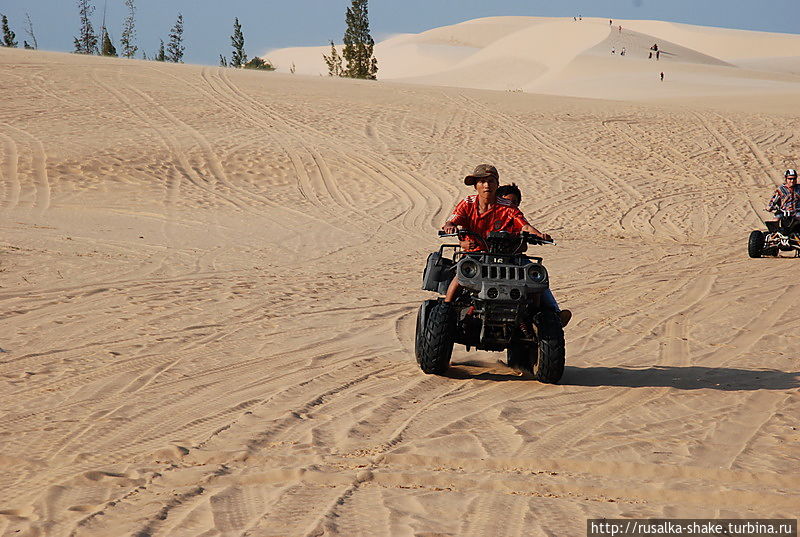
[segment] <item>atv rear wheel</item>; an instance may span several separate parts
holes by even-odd
[[[750,233],[748,244],[748,253],[749,257],[754,258],[760,258],[762,254],[764,247],[765,238],[763,232],[759,230],[755,230]]]
[[[428,374],[434,374],[441,375],[447,370],[451,357],[454,341],[454,313],[451,305],[442,302],[433,305],[425,312],[426,302],[421,306],[418,314],[417,331],[415,342],[415,352],[417,361],[422,371]]]
[[[538,359],[533,367],[533,372],[538,381],[545,383],[557,383],[562,377],[565,366],[565,345],[563,328],[559,315],[554,311],[542,311],[536,317],[534,322],[539,340],[538,349]]]

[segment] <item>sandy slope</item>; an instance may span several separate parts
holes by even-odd
[[[782,169],[800,161],[800,124],[794,78],[780,95],[697,99],[698,94],[651,104],[295,76],[0,49],[0,348],[0,492],[0,534],[33,536],[582,535],[587,517],[794,517],[800,491],[800,363],[796,338],[797,262],[790,259],[747,259],[744,242]],[[438,244],[434,231],[466,189],[460,178],[481,160],[497,164],[504,181],[516,181],[527,195],[522,206],[535,225],[556,235],[560,246],[542,250],[559,300],[577,313],[567,332],[569,366],[560,385],[542,385],[508,370],[494,353],[456,351],[447,377],[425,376],[413,361],[413,335],[423,260]],[[709,66],[707,78],[697,82],[714,88],[718,76]],[[759,78],[738,70],[757,89]]]

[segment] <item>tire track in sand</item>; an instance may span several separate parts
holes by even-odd
[[[730,119],[718,113],[714,113],[728,128],[732,132],[747,145],[751,153],[755,159],[760,165],[767,179],[764,181],[757,181],[765,186],[770,186],[781,182],[775,174],[774,168],[770,163],[763,151],[759,147],[757,143],[752,139],[737,125]]]
[[[47,156],[43,143],[33,135],[23,130],[4,123],[0,123],[1,125],[19,132],[32,140],[32,163],[34,194],[34,198],[31,208],[36,209],[39,214],[44,214],[50,206],[51,200],[51,186],[47,172]],[[13,187],[16,182],[17,186],[15,207],[19,201],[19,192],[21,189],[21,184],[18,178],[18,164],[7,168],[9,176],[17,177],[16,181],[12,178],[12,197],[15,191]],[[16,149],[16,145],[10,137],[6,137],[7,141],[3,148],[8,151],[10,155],[15,155],[18,161],[18,153]],[[11,147],[12,143],[15,147]],[[10,140],[11,144],[7,143]]]
[[[259,103],[243,93],[225,76],[217,71],[209,74],[210,68],[204,68],[201,75],[207,86],[200,87],[184,79],[178,79],[184,84],[193,86],[207,95],[226,109],[234,113],[251,125],[260,129],[266,125],[270,127],[283,123],[281,132],[273,132],[273,129],[266,129],[269,136],[283,149],[293,166],[298,182],[298,189],[303,197],[319,211],[328,215],[326,221],[342,219],[342,211],[351,213],[358,218],[373,219],[347,198],[332,179],[327,163],[315,148],[306,145],[280,116],[263,114],[258,107]],[[296,145],[306,152],[306,157],[295,149]],[[311,165],[313,172],[309,172],[306,166],[307,162]],[[295,143],[287,143],[283,138],[288,138]],[[352,222],[352,217],[346,220]]]
[[[4,156],[2,168],[0,166],[0,175],[3,179],[4,189],[4,198],[3,209],[6,214],[17,207],[19,203],[21,190],[21,184],[18,175],[18,162],[19,156],[16,142],[10,137],[3,133],[0,133],[0,137],[3,141],[2,147]]]
[[[284,129],[277,133],[267,130],[270,136],[284,151],[289,158],[298,179],[298,188],[302,196],[319,210],[329,215],[329,220],[342,220],[341,210],[351,213],[358,218],[370,217],[348,199],[333,181],[326,160],[312,147],[306,146],[294,134],[291,129],[287,129],[284,123]],[[199,88],[225,108],[230,110],[255,127],[264,128],[264,119],[267,119],[268,125],[276,124],[275,117],[266,118],[253,106],[253,101],[243,98],[243,94],[235,92],[230,81],[217,72],[216,79],[220,82],[215,84],[212,77],[208,73],[209,69],[204,69],[201,76],[208,86],[209,91]],[[286,143],[283,139],[285,135],[291,138],[308,154],[313,171],[309,172],[302,154],[294,149],[294,144]],[[192,83],[183,80],[184,85]],[[353,218],[348,219],[351,223]],[[336,210],[337,205],[340,210]]]
[[[751,177],[747,171],[744,162],[739,155],[736,149],[728,138],[722,134],[704,114],[697,112],[691,113],[696,117],[702,126],[724,149],[731,165],[739,179],[739,185],[747,185],[757,187],[764,187],[763,181],[759,181],[757,177]],[[760,226],[762,222],[762,217],[761,212],[756,206],[764,201],[754,197],[752,189],[745,189],[744,194],[755,218]],[[771,176],[771,174],[768,170],[766,175]],[[763,165],[757,157],[759,164]],[[727,126],[731,129],[730,125]]]
[[[670,389],[665,388],[629,388],[620,395],[617,388],[608,388],[613,395],[604,402],[583,413],[579,417],[557,425],[543,431],[542,436],[530,446],[525,446],[534,450],[550,454],[556,453],[584,438],[593,434],[596,430],[601,428],[609,421],[624,413],[625,409],[634,406],[643,406],[666,395]],[[705,275],[690,281],[685,294],[692,299],[687,306],[680,306],[674,309],[670,308],[654,328],[661,326],[666,341],[660,344],[659,359],[655,365],[670,366],[689,366],[691,362],[688,344],[685,340],[688,330],[688,314],[709,295],[716,279],[716,275]],[[637,345],[633,341],[630,346]]]
[[[248,102],[254,109],[259,110],[274,122],[282,123],[287,131],[293,134],[297,139],[305,140],[307,131],[318,135],[319,139],[312,142],[318,145],[321,140],[344,160],[358,165],[384,188],[395,193],[401,190],[408,203],[403,215],[404,228],[411,230],[417,230],[421,222],[427,220],[433,222],[442,211],[445,198],[449,199],[449,192],[437,185],[423,180],[408,172],[404,171],[402,166],[398,166],[399,171],[394,171],[382,163],[380,159],[372,157],[365,153],[362,148],[349,147],[348,143],[338,140],[335,145],[328,141],[330,135],[320,131],[309,125],[279,114],[267,104],[256,100],[239,89],[222,70],[218,70],[218,76],[236,96],[238,100]],[[344,153],[341,147],[346,147],[350,150]],[[429,219],[430,214],[435,214]],[[439,227],[431,224],[435,228]]]
[[[602,125],[625,140],[633,147],[643,151],[679,174],[686,174],[702,184],[703,180],[687,167],[679,163],[682,155],[672,148],[672,144],[657,144],[661,151],[656,151],[637,140],[651,138],[647,131],[639,128],[629,122],[612,121],[604,120]],[[701,202],[695,216],[691,219],[693,231],[690,235],[703,237],[707,235],[710,221],[706,202]],[[691,202],[697,199],[691,196],[706,193],[701,191],[682,195],[683,199],[676,202],[685,201]],[[621,127],[623,123],[629,129],[635,132],[637,136],[632,136]],[[672,159],[666,157],[664,153],[673,154]],[[672,194],[677,197],[681,194]],[[620,220],[621,224],[624,217]]]
[[[527,139],[540,146],[546,155],[557,158],[561,163],[573,169],[581,175],[589,177],[599,188],[608,194],[616,197],[623,196],[633,201],[642,200],[644,196],[627,182],[618,180],[613,174],[608,171],[612,166],[561,142],[545,132],[538,130],[516,118],[490,108],[484,104],[460,94],[459,97],[467,103],[475,111],[481,114],[488,121],[497,125],[499,130],[505,130],[512,141],[528,149],[520,140]],[[607,182],[599,181],[590,174],[586,174],[586,168],[593,169],[601,175],[606,178]],[[576,162],[585,164],[585,168],[575,165]]]

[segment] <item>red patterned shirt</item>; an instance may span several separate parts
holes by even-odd
[[[469,195],[458,203],[448,221],[455,225],[461,226],[466,229],[477,233],[486,238],[491,231],[506,231],[512,233],[520,233],[523,227],[529,224],[521,211],[504,198],[497,198],[496,202],[486,211],[482,213],[478,213],[478,202],[477,195]]]

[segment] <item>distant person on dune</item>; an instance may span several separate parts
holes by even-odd
[[[784,174],[785,183],[777,188],[769,202],[767,210],[774,213],[780,210],[793,212],[796,219],[800,220],[800,185],[798,185],[798,175],[796,169],[787,169]]]
[[[660,79],[663,83],[664,77],[664,72],[661,72],[660,75]]]
[[[656,60],[659,60],[660,56],[660,50],[657,50],[656,53]]]

